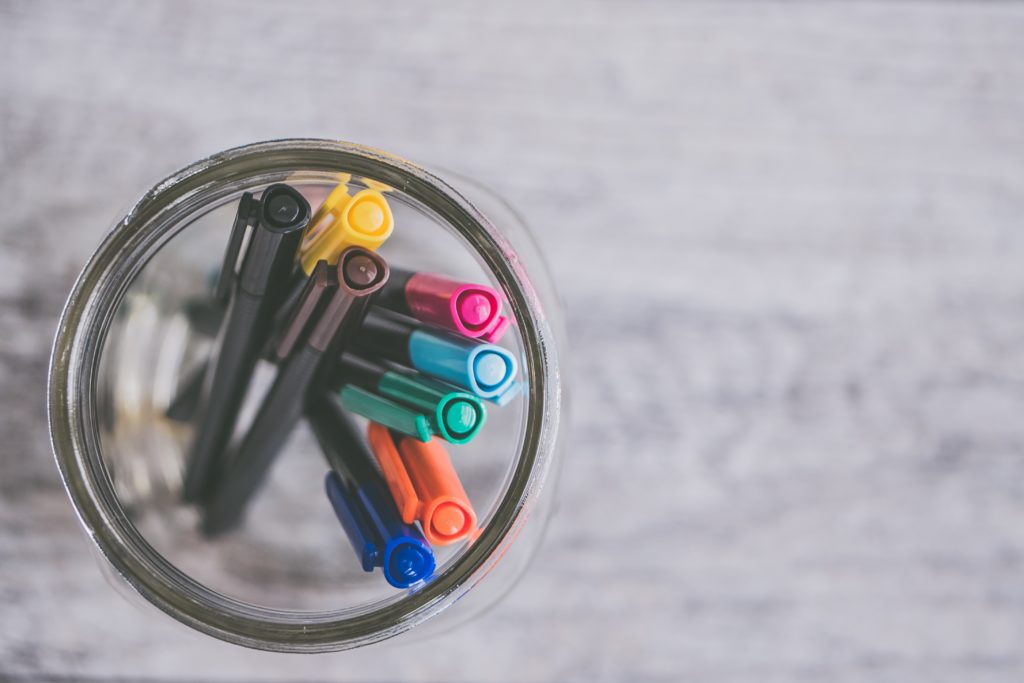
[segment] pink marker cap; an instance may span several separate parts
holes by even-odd
[[[433,273],[417,273],[408,280],[405,289],[406,302],[412,315],[422,321],[448,329],[470,338],[476,338],[490,333],[505,318],[500,316],[501,300],[494,289],[483,285],[460,283]]]

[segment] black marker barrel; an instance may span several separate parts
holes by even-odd
[[[356,343],[357,348],[365,351],[368,356],[383,358],[407,366],[412,365],[409,353],[409,341],[419,327],[417,322],[374,310],[366,316]]]
[[[225,259],[218,290],[227,292],[230,298],[212,362],[208,367],[203,392],[196,414],[198,419],[187,462],[183,493],[185,500],[201,501],[209,490],[216,462],[228,446],[240,408],[262,348],[271,334],[273,315],[286,292],[283,286],[288,280],[294,265],[297,251],[310,216],[310,208],[303,196],[289,186],[280,184],[268,187],[260,200],[254,200],[249,192],[243,195]],[[242,239],[238,236],[254,220],[251,237],[236,279],[232,275]],[[234,282],[234,287],[227,286],[224,282]]]
[[[202,530],[210,536],[229,530],[238,524],[251,497],[263,480],[280,448],[284,445],[301,416],[309,398],[323,391],[327,381],[324,364],[333,361],[359,328],[373,295],[388,279],[388,266],[381,256],[360,247],[350,247],[341,255],[337,266],[328,266],[325,260],[319,263],[311,277],[311,286],[297,306],[295,313],[277,348],[282,362],[276,378],[231,463],[216,477],[215,486],[205,510]],[[329,279],[331,287],[323,286]]]
[[[410,316],[413,314],[409,306],[406,290],[409,281],[417,272],[396,268],[392,268],[388,284],[384,287],[376,298],[375,305]]]

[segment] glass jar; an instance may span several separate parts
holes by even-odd
[[[430,630],[476,614],[509,589],[534,553],[554,501],[563,395],[559,348],[563,335],[561,313],[540,252],[519,217],[496,195],[460,177],[444,180],[407,161],[373,149],[343,142],[298,139],[249,144],[200,161],[159,182],[117,223],[84,268],[67,301],[55,339],[50,366],[48,408],[53,449],[69,496],[105,567],[145,600],[187,625],[223,640],[268,651],[315,652],[348,649],[392,637],[446,611]],[[216,326],[203,302],[211,292],[239,196],[280,181],[298,188],[314,207],[340,182],[384,192],[394,209],[395,233],[380,251],[394,264],[486,281],[503,294],[514,326],[504,342],[521,360],[522,393],[507,406],[493,410],[479,439],[452,450],[452,458],[476,507],[481,529],[473,540],[438,551],[436,572],[429,582],[401,592],[386,586],[379,575],[361,573],[320,489],[325,466],[307,429],[291,437],[241,531],[211,540],[197,532],[197,511],[181,502],[180,486],[191,427],[167,417],[186,375],[209,355]]]

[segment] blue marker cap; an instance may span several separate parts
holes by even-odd
[[[360,560],[364,571],[371,572],[375,566],[380,566],[388,583],[397,588],[406,588],[429,577],[435,569],[435,559],[431,549],[418,529],[402,522],[387,491],[372,482],[359,488],[355,495],[347,489],[338,475],[333,471],[327,474],[325,484],[328,497]]]
[[[328,472],[325,481],[326,492],[337,517],[345,531],[356,553],[359,557],[364,571],[371,572],[381,561],[382,551],[375,536],[371,525],[359,500],[350,493],[336,473]]]
[[[469,390],[481,398],[491,398],[501,396],[514,382],[517,369],[515,357],[507,350],[499,346],[419,329],[410,334],[408,345],[408,354],[413,366],[420,371]]]
[[[512,401],[512,399],[522,393],[523,387],[519,381],[514,380],[506,389],[504,392],[499,395],[486,399],[500,407],[503,407]]]

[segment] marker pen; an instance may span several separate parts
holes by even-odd
[[[220,459],[232,435],[239,410],[261,350],[271,332],[274,312],[287,293],[287,283],[293,268],[299,243],[310,216],[310,207],[301,194],[288,185],[276,184],[266,188],[258,200],[249,192],[241,197],[216,289],[216,300],[227,303],[227,309],[216,345],[217,350],[208,367],[196,413],[198,419],[187,459],[183,492],[186,501],[200,501],[208,493],[216,461]],[[237,273],[235,269],[247,230],[250,236]]]
[[[391,278],[376,300],[377,305],[470,338],[481,338],[492,343],[498,341],[510,326],[510,320],[500,314],[501,300],[497,291],[488,286],[459,282],[439,274],[393,269]]]
[[[473,395],[421,374],[395,367],[389,367],[352,353],[345,353],[340,358],[335,370],[337,382],[366,390],[372,398],[391,399],[382,405],[384,415],[379,411],[372,416],[361,410],[358,400],[364,397],[358,392],[349,392],[341,397],[344,405],[368,418],[425,441],[434,433],[452,443],[461,444],[471,441],[483,426],[486,418],[486,411],[480,399]],[[393,412],[387,404],[396,404],[399,409],[411,409],[419,416],[425,417],[425,429],[420,429],[418,420],[414,432],[395,424],[386,416]]]
[[[390,237],[394,226],[394,218],[388,202],[378,189],[366,189],[349,196],[347,184],[341,183],[332,191],[313,215],[300,249],[300,259],[303,271],[309,275],[319,260],[325,260],[334,265],[342,251],[349,246],[360,246],[373,252]]]
[[[328,498],[359,559],[364,571],[372,572],[375,567],[381,567],[387,583],[397,588],[406,588],[429,577],[435,569],[435,559],[432,551],[419,530],[411,524],[403,522],[367,447],[346,415],[328,394],[312,402],[306,411],[306,416],[331,467],[325,481]]]
[[[321,262],[314,271],[308,288],[295,310],[292,320],[278,340],[276,353],[281,362],[277,376],[230,465],[217,478],[203,518],[203,531],[210,536],[228,530],[240,521],[246,505],[266,474],[276,454],[284,444],[300,417],[307,399],[323,389],[327,378],[322,370],[326,362],[335,358],[352,339],[366,313],[371,297],[387,281],[389,267],[381,257],[361,247],[350,247],[342,255],[336,267]]]
[[[372,358],[383,358],[409,367],[465,389],[482,398],[496,400],[513,386],[517,368],[514,356],[502,347],[463,338],[427,328],[410,319],[374,310],[367,315],[356,341],[356,346],[363,355]]]
[[[409,438],[392,435],[385,426],[371,422],[368,429],[369,442],[403,520],[407,523],[419,522],[428,541],[435,545],[445,545],[457,542],[472,534],[476,527],[476,515],[449,457],[439,439],[433,439],[426,443]]]

